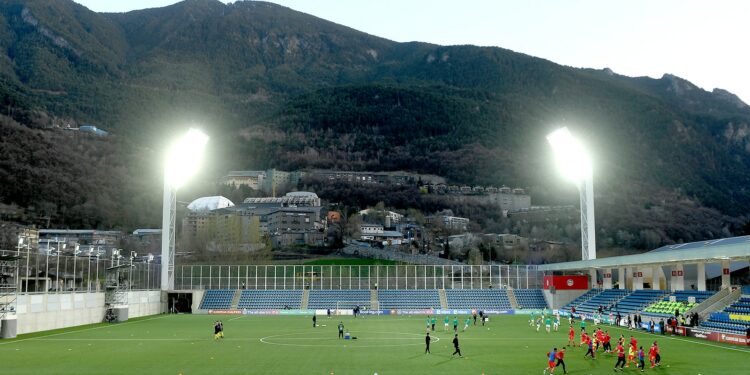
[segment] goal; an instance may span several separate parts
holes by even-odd
[[[361,312],[368,311],[374,311],[368,314],[380,315],[380,309],[379,302],[373,302],[375,303],[369,301],[365,302],[361,301],[336,301],[336,308],[334,313],[337,315],[350,315],[355,307],[359,307]]]

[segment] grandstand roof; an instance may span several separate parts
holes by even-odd
[[[605,268],[613,268],[643,265],[660,265],[676,263],[715,262],[725,260],[740,260],[744,261],[750,258],[750,236],[741,236],[714,240],[664,246],[642,254],[603,258],[583,261],[576,261],[541,265],[537,266],[540,271],[560,271],[577,270],[594,268],[598,269]]]

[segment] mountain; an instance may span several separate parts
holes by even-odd
[[[243,0],[228,5],[214,0],[188,0],[171,6],[116,14],[99,14],[68,0],[0,0],[0,91],[3,96],[2,116],[31,128],[95,123],[116,135],[106,142],[83,139],[84,146],[121,150],[112,159],[129,167],[117,169],[116,184],[107,187],[115,206],[130,206],[128,195],[148,196],[160,187],[152,178],[159,175],[158,154],[169,135],[186,123],[201,123],[211,135],[210,168],[203,177],[216,177],[228,169],[265,168],[297,169],[309,167],[370,170],[405,170],[442,175],[457,183],[528,187],[536,204],[576,204],[576,191],[557,178],[552,170],[544,134],[564,123],[586,140],[596,157],[595,174],[597,217],[604,246],[645,248],[666,243],[711,238],[739,231],[750,206],[750,107],[725,90],[704,91],[682,78],[666,74],[660,79],[624,77],[609,70],[576,69],[501,48],[393,42],[270,3]],[[83,222],[80,212],[68,208],[82,204],[51,191],[45,197],[21,194],[37,181],[25,178],[15,189],[1,189],[0,201],[32,208],[59,226]],[[98,225],[127,227],[134,222],[99,211]],[[159,225],[154,212],[141,216],[141,225]],[[23,168],[0,164],[0,178]],[[549,237],[564,237],[560,228],[543,228]],[[9,156],[24,151],[5,145],[0,152]],[[99,194],[94,190],[80,193],[94,203]],[[47,163],[36,163],[37,175],[44,176]],[[100,175],[93,169],[72,176]],[[160,194],[155,193],[152,204],[159,205]],[[103,160],[100,169],[115,162]]]

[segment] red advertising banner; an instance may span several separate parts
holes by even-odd
[[[708,340],[718,342],[746,346],[750,346],[750,337],[734,334],[714,332],[699,328],[684,328],[689,336]],[[681,327],[678,327],[678,331]]]
[[[548,290],[553,286],[558,290],[584,290],[589,289],[588,282],[588,275],[573,275],[569,276],[544,276],[544,289]]]

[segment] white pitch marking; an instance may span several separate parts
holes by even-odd
[[[20,342],[31,340],[38,340],[56,336],[64,335],[68,334],[88,331],[100,329],[105,328],[112,328],[122,326],[131,323],[135,324],[136,323],[163,318],[169,315],[164,315],[151,318],[140,320],[121,323],[116,326],[109,325],[105,325],[84,329],[59,333],[52,334],[48,335],[29,338],[8,342],[0,342],[0,345],[14,344]]]

